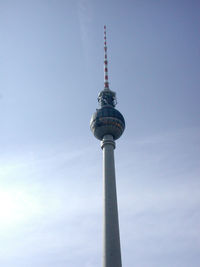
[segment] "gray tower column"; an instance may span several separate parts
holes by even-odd
[[[122,267],[121,260],[120,240],[119,233],[118,213],[117,202],[116,184],[115,177],[115,169],[114,156],[115,142],[112,135],[105,135],[102,140],[101,145],[103,152],[103,202],[104,208],[103,221],[104,219],[103,228],[104,241],[103,250],[103,267]]]
[[[117,103],[116,98],[116,93],[109,88],[108,75],[107,45],[106,34],[106,26],[104,26],[104,89],[100,92],[98,96],[98,100],[100,108],[96,110],[91,119],[90,124],[90,128],[94,135],[97,139],[101,140],[101,147],[103,151],[103,175],[104,193],[103,191],[104,208],[103,221],[104,219],[103,230],[104,239],[103,248],[103,267],[121,267],[121,253],[120,246],[119,227],[118,216],[117,199],[115,175],[114,153],[115,145],[115,140],[121,137],[124,131],[125,127],[125,121],[123,116],[115,107]]]

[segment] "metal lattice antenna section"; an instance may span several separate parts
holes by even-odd
[[[116,99],[116,95],[114,91],[110,90],[109,86],[108,77],[108,66],[107,51],[107,47],[106,30],[106,26],[104,26],[104,89],[99,93],[98,97],[98,101],[101,107],[106,106],[110,106],[115,107],[117,103]]]
[[[104,25],[104,89],[108,89],[107,90],[109,89],[108,74],[108,67],[107,52],[107,46],[106,31],[106,25]]]

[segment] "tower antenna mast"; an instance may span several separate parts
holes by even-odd
[[[106,30],[106,25],[104,25],[104,89],[110,90],[109,89],[108,74],[108,66],[107,51],[107,45]]]

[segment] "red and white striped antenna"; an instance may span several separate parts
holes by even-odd
[[[106,25],[104,25],[104,89],[110,90],[109,89],[108,74],[108,67],[107,52],[107,46],[106,31]]]

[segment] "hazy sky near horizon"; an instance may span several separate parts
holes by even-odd
[[[94,138],[89,128],[90,119],[97,106],[97,95],[103,88],[103,25],[107,24],[108,66],[110,88],[117,93],[118,104],[116,108],[124,115],[126,122],[126,129],[122,137],[118,140],[115,152],[122,256],[123,267],[199,267],[200,257],[200,125],[199,121],[200,113],[200,36],[199,32],[200,20],[200,2],[193,0],[123,0],[98,1],[94,0],[34,0],[0,0],[0,183],[0,266],[7,267],[102,267],[102,153],[99,141]]]

